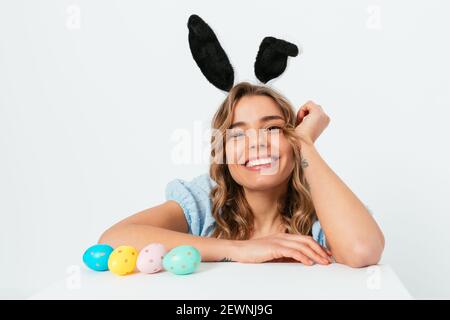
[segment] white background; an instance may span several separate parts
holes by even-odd
[[[333,120],[317,142],[317,148],[327,162],[376,215],[387,237],[383,262],[392,266],[414,297],[421,298],[450,298],[449,226],[450,154],[448,149],[450,93],[449,1],[238,1],[156,1],[66,0],[42,1],[0,0],[0,212],[1,218],[0,297],[26,297],[52,282],[68,276],[74,265],[80,265],[83,250],[95,243],[104,229],[126,216],[164,201],[164,186],[173,178],[190,179],[208,170],[208,163],[200,162],[181,165],[173,161],[172,152],[176,142],[170,139],[176,130],[188,130],[194,142],[208,147],[207,140],[194,133],[195,126],[209,127],[211,116],[226,95],[208,83],[192,59],[188,44],[187,18],[193,13],[200,15],[216,32],[236,71],[236,81],[255,81],[253,66],[259,44],[265,36],[275,36],[295,43],[303,48],[303,54],[291,60],[285,74],[270,84],[283,93],[297,106],[311,99],[322,105]]]

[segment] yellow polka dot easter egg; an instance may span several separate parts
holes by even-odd
[[[110,254],[108,262],[108,267],[111,272],[117,275],[124,275],[128,274],[133,273],[136,266],[136,262],[138,254],[136,249],[130,246],[119,246]]]
[[[193,273],[199,266],[201,261],[201,256],[199,251],[195,247],[185,245],[187,246],[179,246],[174,248],[165,255],[163,259],[163,265],[164,269],[168,271],[177,275],[184,275]]]

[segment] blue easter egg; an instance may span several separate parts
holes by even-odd
[[[193,273],[199,266],[201,262],[201,256],[199,251],[195,247],[191,246],[183,245],[185,246],[179,246],[174,248],[164,256],[163,261],[163,265],[164,269],[174,274],[179,275],[185,275]]]
[[[93,270],[98,271],[104,271],[108,270],[108,260],[110,255],[114,249],[110,246],[106,244],[96,244],[87,249],[83,255],[83,261],[86,265],[88,267]]]

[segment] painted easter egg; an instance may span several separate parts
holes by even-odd
[[[155,273],[159,271],[163,268],[162,263],[163,257],[167,252],[163,244],[153,243],[148,245],[141,250],[137,259],[137,267],[140,272],[145,273]]]
[[[112,247],[106,244],[97,244],[90,247],[84,252],[83,257],[83,261],[87,267],[93,270],[98,271],[104,271],[108,270],[108,260],[110,255],[113,251]]]
[[[136,249],[130,246],[119,246],[111,253],[109,258],[108,263],[109,270],[115,274],[120,275],[124,275],[129,274],[133,272],[136,266],[136,262],[138,254]]]
[[[201,256],[199,252],[194,246],[179,246],[174,248],[164,256],[163,261],[163,265],[164,269],[168,271],[178,275],[182,275],[189,274],[193,272],[199,267],[201,260]]]

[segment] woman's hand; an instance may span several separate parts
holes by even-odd
[[[317,104],[312,101],[307,101],[299,110],[297,114],[296,132],[302,141],[302,143],[313,144],[316,140],[329,124],[330,120],[329,116],[324,112],[321,106]]]
[[[248,240],[239,240],[234,242],[235,246],[230,258],[234,261],[245,263],[260,263],[275,260],[282,260],[289,259],[300,262],[307,265],[311,265],[315,263],[326,265],[332,262],[330,251],[321,247],[312,237],[308,236],[298,235],[283,233],[279,233],[270,236]]]

